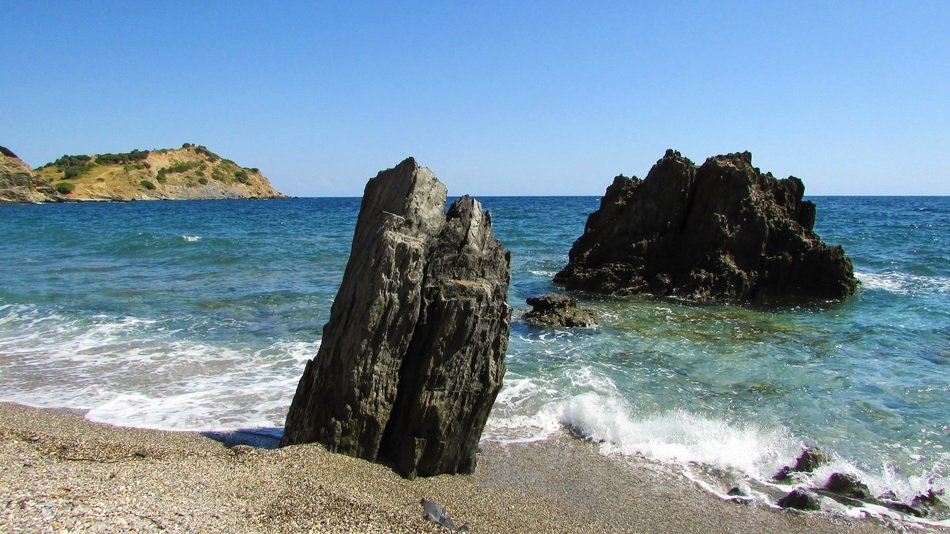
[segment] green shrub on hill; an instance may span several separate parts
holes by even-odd
[[[126,153],[112,153],[100,154],[96,156],[95,163],[100,165],[115,164],[123,164],[141,161],[147,158],[149,154],[149,151],[141,151],[136,149]]]
[[[196,145],[198,146],[193,146],[195,152],[206,157],[208,159],[213,162],[215,162],[221,159],[218,155],[212,152],[205,147],[200,145]]]
[[[163,169],[167,173],[183,173],[199,167],[204,163],[193,161],[185,161],[170,166]]]
[[[142,169],[146,169],[150,168],[150,164],[145,161],[137,161],[139,162],[126,163],[123,167],[123,171],[128,172]]]
[[[90,166],[74,166],[70,167],[67,167],[63,170],[64,174],[61,179],[63,180],[76,178],[84,172],[90,168]]]
[[[52,166],[65,174],[60,179],[70,179],[78,177],[92,166],[92,157],[87,155],[64,155],[58,159],[44,166],[44,168]]]
[[[161,169],[157,172],[157,180],[161,183],[165,183],[168,174],[184,173],[195,169],[202,171],[207,167],[206,163],[194,161],[187,161],[183,162],[180,162]]]
[[[61,182],[57,184],[55,188],[57,192],[64,195],[68,195],[72,193],[75,188],[75,184],[70,182]]]
[[[140,185],[147,190],[152,190],[156,189],[156,188],[155,184],[148,180],[142,180],[140,181]]]
[[[249,183],[249,177],[247,171],[242,169],[234,173],[234,180],[239,182],[245,184]]]
[[[50,164],[62,170],[68,167],[81,166],[89,164],[92,159],[92,156],[84,155],[64,155]]]

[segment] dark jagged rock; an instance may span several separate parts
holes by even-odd
[[[765,303],[840,300],[852,294],[856,287],[852,264],[841,247],[825,245],[813,231],[815,207],[811,201],[803,201],[804,185],[795,177],[779,180],[752,166],[750,152],[710,157],[701,167],[670,149],[643,180],[617,176],[602,199],[600,208],[589,216],[584,233],[573,245],[567,266],[555,276],[555,282],[572,289],[624,295],[642,293],[691,299]]]
[[[917,517],[926,517],[929,511],[924,507],[917,505],[904,503],[896,500],[892,495],[884,495],[878,497],[878,502],[882,505],[893,510],[909,515]]]
[[[816,446],[807,446],[798,458],[792,470],[799,472],[812,472],[829,461],[829,456]]]
[[[787,481],[790,477],[792,473],[797,472],[811,473],[816,469],[829,461],[827,454],[817,447],[813,446],[807,446],[798,457],[794,466],[785,466],[773,477],[777,481]]]
[[[577,301],[569,296],[553,293],[546,294],[526,299],[527,304],[531,305],[533,309],[525,313],[524,318],[533,325],[540,327],[591,327],[596,326],[596,315],[591,311],[579,307]]]
[[[511,311],[506,299],[510,276],[510,256],[492,235],[491,217],[476,200],[463,196],[445,213],[446,187],[429,171],[410,158],[370,180],[365,189],[348,264],[316,357],[306,367],[287,416],[282,446],[317,441],[334,451],[371,460],[392,462],[404,476],[474,471],[478,440],[502,382]]]
[[[777,505],[783,508],[791,508],[801,510],[820,510],[821,506],[819,497],[815,493],[799,488],[791,491],[790,493],[778,500]]]
[[[833,493],[847,497],[864,501],[874,501],[873,495],[867,485],[859,481],[854,475],[842,473],[833,473],[826,484],[825,489]]]

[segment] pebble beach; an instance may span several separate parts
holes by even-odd
[[[223,443],[197,433],[133,429],[88,422],[78,412],[38,409],[3,403],[0,412],[0,531],[11,532],[446,532],[422,517],[421,498],[444,505],[458,525],[467,525],[470,532],[836,532],[865,533],[892,531],[879,521],[786,511],[722,501],[661,464],[600,455],[595,444],[566,436],[544,442],[502,445],[483,443],[475,474],[405,480],[385,466],[331,453],[316,444],[273,449]]]

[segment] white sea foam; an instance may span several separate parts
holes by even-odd
[[[607,453],[619,453],[642,456],[652,460],[685,466],[695,462],[727,470],[737,470],[754,478],[766,478],[778,470],[784,462],[798,452],[801,445],[782,429],[766,429],[751,425],[739,425],[714,418],[693,414],[684,410],[673,410],[668,412],[636,415],[632,407],[625,400],[592,393],[587,393],[573,398],[563,407],[561,422],[584,437],[603,442],[602,450]]]
[[[950,277],[942,276],[927,276],[896,272],[872,273],[856,272],[855,276],[867,290],[881,290],[904,295],[911,295],[919,292],[928,293],[939,293],[943,294],[950,293]]]
[[[783,466],[793,464],[805,443],[782,426],[769,427],[727,420],[708,414],[694,413],[684,409],[658,410],[643,410],[621,395],[613,380],[588,365],[565,370],[562,382],[518,376],[508,377],[499,395],[483,436],[484,440],[508,443],[543,440],[564,428],[581,438],[599,442],[601,453],[636,456],[676,467],[703,487],[725,499],[727,490],[743,480],[753,480],[788,491],[792,488],[775,484],[770,480]],[[868,485],[876,496],[890,490],[906,502],[932,488],[946,488],[949,484],[941,466],[950,464],[950,455],[930,472],[917,475],[900,474],[886,464],[875,469],[857,465],[837,456],[813,474],[801,474],[796,483],[822,487],[833,472],[853,473]],[[753,497],[767,504],[775,504],[766,492],[753,492]]]
[[[558,274],[554,271],[534,270],[529,270],[530,274],[537,276],[550,278]]]
[[[28,306],[0,308],[0,374],[4,379],[0,394],[2,400],[42,407],[61,407],[88,410],[87,417],[91,420],[118,425],[173,430],[227,430],[262,427],[281,427],[305,362],[317,352],[320,343],[280,341],[258,348],[223,345],[176,336],[176,330],[167,328],[159,321],[130,317],[110,318],[103,315],[80,321],[55,313],[43,314]]]
[[[768,477],[796,455],[802,445],[781,428],[767,429],[751,425],[743,426],[681,410],[653,413],[642,413],[619,393],[613,380],[587,366],[569,370],[564,374],[570,387],[522,377],[507,379],[487,425],[485,439],[504,442],[543,439],[564,427],[581,437],[602,443],[601,449],[604,453],[642,456],[652,460],[684,466],[697,462],[723,469],[738,470],[753,478]]]
[[[201,236],[193,235],[182,235],[181,237],[184,241],[191,242],[196,242],[201,240],[202,238]]]
[[[175,325],[154,319],[100,316],[77,320],[61,313],[41,312],[28,305],[0,305],[0,397],[4,400],[45,407],[66,407],[88,410],[88,419],[118,425],[176,430],[227,430],[281,427],[304,364],[317,353],[319,342],[276,341],[254,348],[198,340],[177,331]],[[730,473],[728,480],[747,478],[766,481],[782,466],[793,462],[803,443],[783,427],[763,427],[681,409],[646,409],[623,395],[615,376],[603,369],[566,358],[567,367],[558,373],[508,374],[482,438],[507,443],[542,440],[565,428],[578,436],[602,443],[602,453],[633,455],[676,466],[719,495],[728,489],[718,471]],[[822,486],[833,471],[856,472],[877,494],[890,489],[906,501],[932,487],[948,487],[943,471],[950,461],[945,453],[943,461],[930,472],[908,475],[884,465],[877,467],[857,466],[839,457],[804,481]],[[557,341],[570,334],[560,333],[520,340],[526,345],[556,358]]]

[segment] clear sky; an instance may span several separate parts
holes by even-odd
[[[804,180],[807,194],[950,194],[950,1],[736,2],[355,2],[190,1],[185,2],[0,0],[0,141],[35,168],[60,156],[201,144],[246,167],[258,167],[283,192],[297,196],[359,196],[367,179],[412,154],[448,185],[450,195],[601,195],[617,173],[643,176],[668,147],[698,162],[714,154],[750,150],[755,165],[780,177],[795,175]]]

